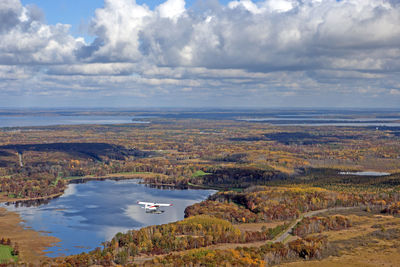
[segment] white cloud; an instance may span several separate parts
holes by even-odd
[[[35,6],[22,6],[18,0],[3,0],[0,6],[0,64],[5,65],[32,64],[57,64],[70,62],[73,58],[73,51],[84,43],[82,38],[75,38],[69,35],[69,25],[60,24],[54,25],[46,25],[41,20],[41,14]]]
[[[204,1],[186,9],[184,0],[168,0],[161,3],[153,10],[132,0],[105,0],[103,8],[97,9],[89,27],[96,40],[88,44],[81,38],[72,36],[66,24],[47,25],[43,21],[43,15],[37,7],[21,5],[20,0],[2,0],[0,4],[0,94],[8,88],[15,88],[16,93],[23,93],[28,83],[31,94],[64,90],[72,92],[89,90],[118,95],[130,94],[155,97],[159,94],[206,94],[210,96],[223,95],[252,94],[256,97],[278,97],[283,94],[288,97],[304,94],[323,92],[360,94],[364,87],[383,95],[388,92],[397,97],[393,84],[398,84],[400,79],[396,73],[400,71],[400,2],[391,0],[269,0],[254,2],[247,0],[230,1],[225,7],[214,1]]]
[[[139,50],[139,33],[144,27],[146,18],[153,16],[155,15],[146,5],[139,5],[131,0],[105,0],[104,7],[96,10],[92,23],[91,31],[97,36],[96,40],[91,46],[87,47],[81,55],[85,58],[89,58],[93,61],[106,61],[115,62],[138,61],[142,56]]]
[[[62,65],[51,66],[46,73],[56,75],[126,75],[130,75],[137,69],[136,64],[130,63],[86,63],[88,64],[81,63]]]
[[[185,1],[183,0],[169,0],[157,6],[157,11],[158,11],[161,18],[167,18],[172,19],[176,21],[186,10],[185,9]]]
[[[270,0],[264,2],[264,6],[266,6],[269,10],[277,12],[286,12],[291,10],[298,5],[298,3],[297,1],[279,0]]]
[[[262,12],[263,10],[259,8],[256,4],[249,0],[241,0],[239,1],[233,1],[228,3],[228,7],[232,9],[239,8],[243,8],[248,11],[254,14],[257,14]]]

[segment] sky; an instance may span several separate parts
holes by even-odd
[[[225,107],[229,108],[240,107],[303,107],[396,108],[400,106],[400,0],[237,0],[229,1],[207,0],[148,0],[90,0],[86,1],[68,0],[0,0],[0,107]]]

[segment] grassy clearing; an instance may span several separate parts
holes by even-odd
[[[18,258],[17,256],[13,256],[12,253],[12,248],[8,246],[2,245],[0,245],[0,263],[6,263],[12,260],[14,260],[16,262]]]
[[[53,187],[54,186],[57,186],[58,182],[63,178],[57,177],[55,181],[52,182]]]
[[[95,177],[92,175],[89,175],[85,176],[72,176],[61,178],[65,180],[69,180],[80,179],[90,177]]]
[[[203,176],[211,174],[212,173],[207,173],[201,170],[200,170],[196,171],[196,172],[192,174],[192,178],[202,177]]]

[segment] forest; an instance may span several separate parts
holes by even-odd
[[[20,201],[41,201],[62,195],[68,184],[89,179],[121,179],[140,178],[142,183],[158,186],[165,185],[182,189],[214,189],[218,191],[206,200],[187,207],[184,220],[168,224],[151,226],[118,234],[89,253],[57,258],[41,258],[44,265],[62,266],[121,265],[167,266],[192,264],[214,266],[257,266],[326,258],[333,253],[330,249],[334,233],[361,227],[357,215],[362,211],[374,221],[377,215],[400,217],[400,138],[397,128],[390,127],[314,126],[277,126],[273,124],[238,120],[246,113],[198,112],[142,113],[137,116],[145,114],[152,118],[151,123],[143,125],[128,124],[104,125],[71,125],[42,127],[0,128],[0,201],[10,203]],[[367,175],[361,176],[353,173],[372,170],[389,174],[380,176]],[[327,214],[336,208],[343,208],[343,212]],[[285,231],[289,231],[287,239],[278,239]],[[16,251],[22,255],[24,251],[17,247]]]

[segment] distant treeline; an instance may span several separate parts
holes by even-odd
[[[348,135],[326,134],[319,133],[297,132],[278,132],[276,133],[270,133],[259,136],[251,136],[245,137],[231,138],[232,141],[275,141],[279,143],[287,145],[291,145],[295,144],[302,145],[325,144],[337,142],[344,140],[355,140],[360,138],[360,135]]]

